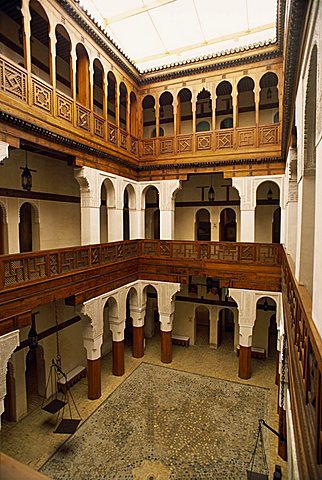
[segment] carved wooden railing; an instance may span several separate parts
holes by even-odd
[[[221,155],[225,153],[230,154],[235,151],[247,153],[258,149],[276,152],[276,148],[280,147],[280,124],[275,124],[229,129],[178,135],[148,139],[139,140],[103,117],[85,107],[67,95],[55,89],[49,84],[32,73],[28,79],[28,73],[24,68],[1,55],[0,60],[0,91],[7,95],[32,107],[37,115],[40,111],[57,119],[57,126],[65,124],[68,130],[69,125],[77,130],[99,140],[103,140],[133,155],[146,160],[157,158],[161,159],[171,155],[193,154],[200,155],[209,153]]]
[[[103,265],[111,264],[116,262],[138,257],[139,253],[139,245],[137,240],[77,247],[65,248],[61,249],[0,256],[0,288],[3,289],[41,280],[52,278],[86,269],[93,268]]]
[[[6,255],[0,256],[0,288],[5,289],[19,285],[55,277],[76,272],[83,269],[88,269],[121,261],[131,258],[141,257],[156,257],[177,260],[200,260],[221,263],[262,264],[270,266],[280,265],[281,259],[281,246],[276,244],[235,243],[225,242],[206,242],[159,240],[132,240],[127,241],[67,248],[53,250]]]
[[[284,314],[288,341],[289,385],[291,397],[291,403],[298,458],[298,463],[301,474],[301,478],[315,480],[322,478],[322,350],[322,340],[312,319],[312,310],[311,299],[306,289],[298,284],[287,256],[284,251],[282,259],[282,283]]]
[[[180,154],[195,154],[211,152],[230,153],[237,151],[253,150],[279,146],[280,144],[280,124],[265,125],[246,127],[240,127],[236,129],[215,130],[207,132],[192,134],[184,134],[168,137],[163,137],[141,140],[141,155],[143,158],[156,157],[161,158],[166,155]]]
[[[281,246],[278,244],[272,244],[225,242],[207,242],[193,241],[141,240],[140,256],[148,257],[171,258],[175,260],[198,260],[202,261],[206,260],[221,263],[232,263],[249,264],[254,263],[272,266],[277,266],[281,265]]]

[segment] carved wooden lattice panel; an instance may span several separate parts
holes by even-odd
[[[89,266],[89,254],[88,250],[81,250],[79,251],[74,251],[62,252],[60,257],[61,265],[61,272],[64,273],[68,272]]]
[[[116,126],[110,123],[108,123],[108,141],[113,144],[117,144],[117,130]]]
[[[155,144],[154,140],[145,140],[142,142],[143,150],[142,154],[145,155],[154,155],[155,148]]]
[[[43,83],[38,80],[39,79],[32,78],[32,104],[37,107],[47,111],[48,112],[52,112],[52,89]]]
[[[73,102],[70,98],[65,97],[59,93],[56,93],[56,100],[57,116],[69,122],[69,123],[73,123]]]
[[[47,276],[46,271],[46,257],[42,255],[40,256],[15,260],[11,260],[4,263],[4,286],[11,286],[23,282],[43,278]]]
[[[173,144],[173,140],[172,138],[170,139],[160,139],[160,154],[167,154],[175,152],[174,151]]]
[[[123,247],[123,250],[124,258],[131,258],[135,257],[139,254],[138,249],[138,244],[137,242],[133,243],[132,242],[130,243],[125,243]]]
[[[217,132],[216,135],[216,140],[217,144],[216,148],[219,149],[233,148],[233,130],[228,130],[230,131]]]
[[[178,152],[192,152],[192,135],[186,135],[177,138],[177,148]]]
[[[88,131],[90,130],[90,113],[88,110],[81,106],[77,104],[76,107],[76,115],[77,117],[76,122],[76,126],[85,130]]]
[[[273,125],[269,126],[259,127],[260,137],[260,145],[263,145],[278,144],[278,138],[279,126],[277,125]]]
[[[1,57],[0,62],[0,86],[1,90],[20,99],[21,100],[27,102],[27,74],[23,71],[16,67],[5,61]]]
[[[172,256],[171,245],[170,243],[166,242],[161,242],[160,245],[160,256],[166,257],[170,257]]]
[[[95,247],[91,248],[91,265],[97,265],[101,263],[100,260],[100,248],[98,247]]]
[[[257,261],[268,264],[276,264],[278,263],[277,254],[277,250],[276,246],[272,245],[260,245],[258,246],[257,247],[257,253],[258,251],[257,257]]]
[[[237,137],[238,147],[246,147],[255,146],[255,127],[252,128],[250,128],[239,130],[241,129],[237,130]]]
[[[186,258],[198,258],[198,250],[196,245],[192,243],[193,244],[178,243],[174,243],[173,246],[173,257]]]
[[[201,135],[197,135],[197,150],[210,150],[212,145],[211,144],[211,134],[203,134]]]
[[[49,255],[49,262],[50,276],[59,274],[59,257],[57,253],[55,253]]]
[[[94,134],[102,138],[104,138],[104,127],[105,121],[103,118],[96,115],[94,115]]]
[[[132,137],[130,139],[130,150],[132,154],[137,155],[138,151],[138,142],[136,138]]]
[[[252,262],[256,260],[256,247],[253,245],[240,245],[239,248],[239,261],[242,262]]]
[[[237,261],[238,257],[238,249],[236,245],[217,244],[211,244],[210,247],[210,259],[212,260],[230,262],[228,261],[233,261],[233,262]]]
[[[157,242],[152,242],[154,241],[148,242],[149,241],[144,241],[142,247],[142,254],[145,255],[152,256],[156,256],[157,252]]]
[[[120,129],[120,147],[124,149],[127,149],[127,137],[128,135],[126,131]]]

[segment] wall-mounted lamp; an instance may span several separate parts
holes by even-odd
[[[28,334],[28,338],[29,346],[30,349],[34,349],[37,348],[38,344],[38,337],[35,325],[35,317],[36,316],[32,315],[32,324]]]
[[[270,187],[267,193],[267,200],[269,200],[269,201],[273,199],[273,193]]]

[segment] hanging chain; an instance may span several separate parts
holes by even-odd
[[[58,321],[57,308],[56,301],[54,302],[55,306],[55,315],[56,333],[56,361],[59,367],[60,369],[61,367],[61,359],[59,346],[59,342],[58,325]]]

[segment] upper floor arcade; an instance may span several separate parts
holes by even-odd
[[[187,170],[204,167],[206,162],[212,162],[213,169],[219,161],[223,169],[237,169],[241,162],[252,164],[253,169],[263,169],[267,172],[282,173],[284,165],[281,159],[281,128],[283,112],[283,86],[282,59],[277,46],[258,46],[252,56],[249,52],[230,53],[224,58],[198,62],[195,69],[173,68],[159,77],[143,76],[76,4],[72,4],[65,11],[57,1],[15,0],[1,4],[0,53],[1,82],[0,97],[2,104],[1,129],[4,133],[9,122],[12,137],[19,137],[18,130],[32,131],[34,135],[53,140],[64,145],[81,165],[89,161],[85,156],[92,147],[92,156],[96,154],[134,170],[137,175],[168,175],[174,175],[173,164]]]

